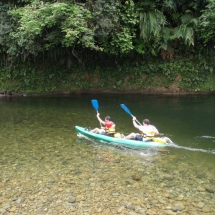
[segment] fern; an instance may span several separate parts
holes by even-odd
[[[157,10],[148,12],[140,13],[140,37],[147,41],[148,41],[154,37],[155,37],[159,36],[162,28],[166,23],[166,19],[162,12]]]

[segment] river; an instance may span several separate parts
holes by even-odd
[[[131,215],[140,214],[199,214],[215,214],[215,119],[215,96],[172,96],[120,95],[101,95],[81,94],[72,96],[65,96],[6,98],[0,98],[1,119],[0,124],[0,168],[1,172],[0,179],[0,214],[15,214],[19,215],[30,214],[75,214],[79,215],[116,214],[127,214]],[[99,112],[102,119],[108,114],[116,124],[117,132],[125,134],[136,131],[132,124],[132,117],[121,108],[119,104],[125,104],[139,121],[145,118],[150,119],[151,123],[157,127],[162,136],[167,136],[173,141],[172,145],[163,148],[131,149],[103,143],[78,136],[75,130],[75,125],[94,128],[99,126],[95,110],[92,106],[91,99],[97,99],[99,103]]]

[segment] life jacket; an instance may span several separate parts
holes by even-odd
[[[151,140],[154,138],[155,134],[154,129],[153,131],[153,127],[148,127],[150,128],[144,129],[146,131],[141,131],[141,136],[144,138]]]
[[[141,135],[141,137],[147,140],[153,140],[154,138],[154,134],[148,133],[146,134],[144,133],[139,134]]]
[[[105,132],[108,134],[114,134],[115,132],[115,124],[111,121],[110,123],[106,124],[105,125]]]
[[[154,137],[154,131],[148,131],[148,132],[144,134],[144,137]]]
[[[143,140],[143,138],[146,140],[154,141],[154,134],[153,134],[150,132],[149,132],[146,134],[141,132],[140,135],[140,136]]]

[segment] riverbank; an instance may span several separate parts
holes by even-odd
[[[19,65],[13,69],[9,67],[1,68],[0,71],[0,96],[33,96],[56,95],[56,94],[63,95],[88,93],[119,94],[149,94],[164,95],[211,94],[215,94],[215,76],[213,73],[213,66],[209,63],[204,68],[200,62],[196,61],[191,62],[184,59],[172,62],[154,61],[150,63],[142,62],[141,64],[121,65],[110,67],[95,66],[93,67],[75,67],[70,69],[48,64],[41,68],[40,65],[32,65],[28,66],[24,65]]]
[[[128,94],[132,95],[135,94],[150,95],[154,95],[173,96],[177,96],[196,95],[214,95],[215,93],[215,91],[210,91],[194,92],[186,91],[174,90],[162,89],[158,88],[160,89],[148,90],[118,90],[120,91],[114,90],[116,91],[108,90],[94,90],[96,89],[90,90],[92,89],[87,90],[83,90],[71,92],[66,91],[64,92],[56,92],[36,93],[30,93],[14,92],[4,91],[0,91],[0,98],[3,97],[37,97],[56,96],[70,96],[78,94],[120,94],[118,95],[123,94],[129,95]]]

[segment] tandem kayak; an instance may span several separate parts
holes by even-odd
[[[90,132],[90,131],[85,129],[85,128],[79,126],[75,126],[76,131],[81,134],[90,138],[111,143],[115,143],[124,146],[143,147],[164,147],[168,145],[167,140],[164,138],[155,137],[152,142],[152,140],[143,139],[143,141],[132,140],[130,139],[117,138],[111,137],[104,135],[99,134]]]

